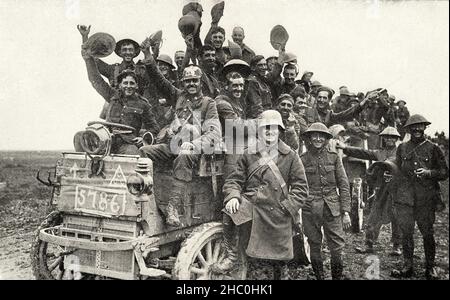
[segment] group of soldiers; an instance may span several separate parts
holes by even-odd
[[[351,206],[350,185],[342,155],[373,161],[391,161],[396,168],[387,169],[382,180],[395,175],[386,197],[390,198],[391,220],[395,229],[394,252],[399,253],[402,245],[405,264],[403,269],[394,271],[392,276],[407,277],[413,276],[414,224],[418,223],[424,242],[427,278],[436,278],[434,265],[435,247],[433,228],[435,213],[441,203],[438,181],[448,178],[448,169],[441,149],[426,139],[424,132],[429,122],[420,115],[410,116],[404,100],[397,101],[385,88],[354,95],[345,86],[339,87],[339,96],[334,97],[334,90],[313,79],[313,72],[305,71],[300,80],[296,55],[285,51],[285,45],[279,45],[277,56],[267,58],[254,52],[244,43],[245,33],[243,27],[235,27],[228,47],[224,46],[225,31],[219,24],[224,8],[216,5],[211,12],[212,22],[203,44],[199,37],[203,9],[199,3],[189,3],[183,9],[183,16],[178,24],[186,45],[186,51],[176,51],[173,64],[171,56],[159,53],[160,44],[154,37],[147,38],[140,44],[128,38],[116,42],[115,53],[123,59],[120,63],[109,65],[93,55],[88,45],[90,26],[77,26],[83,41],[81,53],[86,65],[89,81],[106,102],[101,115],[107,122],[118,123],[133,127],[135,132],[113,136],[111,153],[136,154],[150,158],[156,164],[173,162],[173,184],[168,190],[170,202],[158,204],[168,226],[181,227],[178,208],[202,154],[225,151],[224,178],[224,242],[228,257],[212,267],[215,272],[226,273],[236,267],[238,242],[243,244],[248,256],[273,261],[282,269],[293,256],[293,233],[299,225],[306,235],[311,251],[311,263],[317,279],[325,279],[321,246],[325,236],[331,254],[331,273],[333,279],[343,279],[342,250],[345,244],[344,231],[351,226],[350,212]],[[382,223],[375,217],[366,233],[366,252],[373,252],[373,244]],[[74,139],[75,150],[83,151],[83,136],[78,132]],[[233,128],[243,128],[243,143],[239,142],[236,131],[226,129],[231,122]],[[151,133],[153,144],[145,144],[144,135]],[[409,141],[396,145],[406,134],[410,135]],[[133,61],[143,51],[144,60]],[[257,150],[249,151],[251,144]]]

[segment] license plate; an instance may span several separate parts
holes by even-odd
[[[126,190],[119,191],[111,189],[81,185],[77,185],[75,192],[75,210],[83,212],[106,216],[119,216],[125,214],[126,202]]]

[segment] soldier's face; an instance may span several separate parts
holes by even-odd
[[[213,34],[212,33],[211,40],[212,44],[214,48],[218,49],[222,48],[225,38],[225,37],[221,32],[217,32]]]
[[[205,67],[208,69],[214,68],[216,60],[216,56],[215,51],[204,51],[203,55],[202,56],[202,61],[203,67]]]
[[[267,72],[267,63],[265,59],[261,59],[256,65],[255,71],[260,75],[264,77]]]
[[[398,103],[398,107],[401,108],[405,107],[405,104],[403,102],[399,102],[401,103]]]
[[[391,148],[395,147],[395,144],[398,138],[394,136],[387,136],[385,137],[384,138],[385,147],[387,148]]]
[[[426,125],[422,123],[418,123],[420,124],[414,124],[410,126],[409,125],[409,129],[411,136],[417,139],[421,138],[424,136],[424,132],[426,128]]]
[[[187,79],[183,80],[183,82],[184,88],[187,93],[191,95],[196,95],[200,93],[201,87],[200,79],[198,78],[190,78],[192,79]]]
[[[328,92],[324,91],[320,91],[317,96],[317,105],[319,109],[323,109],[327,108],[329,103],[328,96]]]
[[[304,75],[304,80],[308,82],[311,81],[312,75],[312,73],[308,73]]]
[[[267,126],[260,128],[260,130],[259,135],[266,145],[275,145],[278,141],[279,133],[279,129],[278,125],[267,125]]]
[[[272,58],[270,60],[269,58],[266,62],[267,64],[267,68],[269,72],[272,71],[275,64],[276,59]]]
[[[136,80],[131,76],[128,76],[124,77],[119,85],[120,90],[121,90],[126,97],[134,95],[138,87]]]
[[[297,97],[296,100],[294,107],[294,111],[295,111],[303,115],[305,113],[306,109],[307,103],[305,99],[300,97]]]
[[[180,68],[181,67],[185,56],[184,52],[180,52],[175,55],[175,62],[178,68]]]
[[[120,52],[121,56],[126,62],[130,62],[133,60],[135,52],[134,46],[131,44],[125,44],[121,46]]]
[[[243,93],[244,89],[244,79],[242,78],[237,78],[235,79],[231,79],[229,84],[229,88],[233,97],[236,99],[240,99]]]
[[[168,78],[170,74],[171,67],[166,63],[159,61],[157,63],[158,68],[163,76],[166,78]]]
[[[233,41],[239,45],[241,46],[245,37],[244,32],[243,30],[239,28],[235,28],[233,31],[232,36]]]
[[[327,139],[326,135],[322,133],[318,132],[314,132],[310,134],[310,139],[311,143],[316,149],[320,149],[324,147],[326,143]]]
[[[282,100],[278,105],[277,109],[280,113],[283,119],[287,119],[289,117],[293,110],[293,105],[291,101],[287,100]]]
[[[296,72],[296,70],[292,68],[285,68],[283,72],[283,76],[287,84],[293,84],[297,75]]]

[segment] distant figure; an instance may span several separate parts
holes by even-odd
[[[250,64],[251,60],[255,56],[255,52],[246,45],[245,45],[243,41],[245,37],[244,30],[242,27],[235,27],[232,32],[232,37],[233,41],[239,45],[241,47],[242,51],[242,59],[248,63]]]

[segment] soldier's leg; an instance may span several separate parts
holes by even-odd
[[[308,241],[310,248],[310,256],[311,264],[313,268],[317,280],[324,280],[323,261],[321,253],[322,239],[322,233],[321,229],[322,225],[322,216],[317,215],[310,212],[302,212],[302,218],[304,233],[308,239]]]
[[[392,255],[399,256],[401,255],[401,241],[402,243],[401,237],[401,233],[397,219],[393,216],[391,220],[391,229],[392,235],[391,240],[393,244],[393,249],[391,253]]]
[[[186,184],[182,181],[181,183],[174,179],[173,178],[172,183],[173,187],[169,188],[169,193],[168,202],[162,201],[164,199],[158,199],[158,206],[165,216],[166,224],[172,226],[177,227],[181,225],[176,207],[173,206],[171,199],[173,197],[181,197],[180,194],[184,194],[186,188]],[[175,155],[171,152],[170,147],[166,144],[158,144],[154,145],[144,146],[139,149],[139,153],[141,157],[147,157],[151,159],[155,164],[163,164],[168,162],[174,159]]]
[[[145,157],[149,158],[156,164],[161,163],[165,163],[169,161],[172,161],[176,156],[171,151],[169,145],[165,144],[158,144],[154,145],[144,146],[139,149],[139,154],[141,157]]]
[[[435,221],[435,211],[433,206],[424,206],[415,208],[414,214],[417,222],[418,227],[423,237],[424,250],[425,254],[425,266],[427,279],[437,279],[437,274],[434,268],[435,264],[435,259],[436,249],[433,226]]]
[[[398,204],[394,206],[394,215],[397,220],[401,232],[402,240],[403,255],[404,261],[404,266],[402,270],[397,272],[395,269],[392,273],[393,276],[398,277],[409,277],[413,276],[414,272],[413,260],[414,250],[414,237],[413,239],[415,223],[414,216],[414,211],[413,207],[406,205],[402,205]]]
[[[114,153],[117,154],[133,155],[137,155],[139,154],[139,150],[137,146],[133,144],[122,143],[122,144],[117,145],[115,150]]]
[[[344,232],[343,230],[341,216],[333,216],[330,210],[327,205],[324,209],[324,231],[330,249],[331,259],[331,272],[333,280],[338,280],[342,279],[343,271],[342,250],[345,245]]]
[[[179,218],[178,208],[183,202],[186,192],[186,188],[192,180],[193,173],[193,169],[194,165],[199,161],[200,155],[196,154],[179,154],[174,160],[173,165],[174,177],[172,181],[172,187],[169,193],[169,197],[168,202],[166,209],[167,216],[166,223],[171,226],[178,227],[182,225]]]
[[[230,217],[226,214],[223,214],[223,218],[222,221],[224,229],[223,236],[223,244],[225,248],[227,256],[220,262],[212,265],[211,268],[212,272],[223,274],[233,269],[238,259],[238,251],[237,236],[238,232],[237,228]]]

